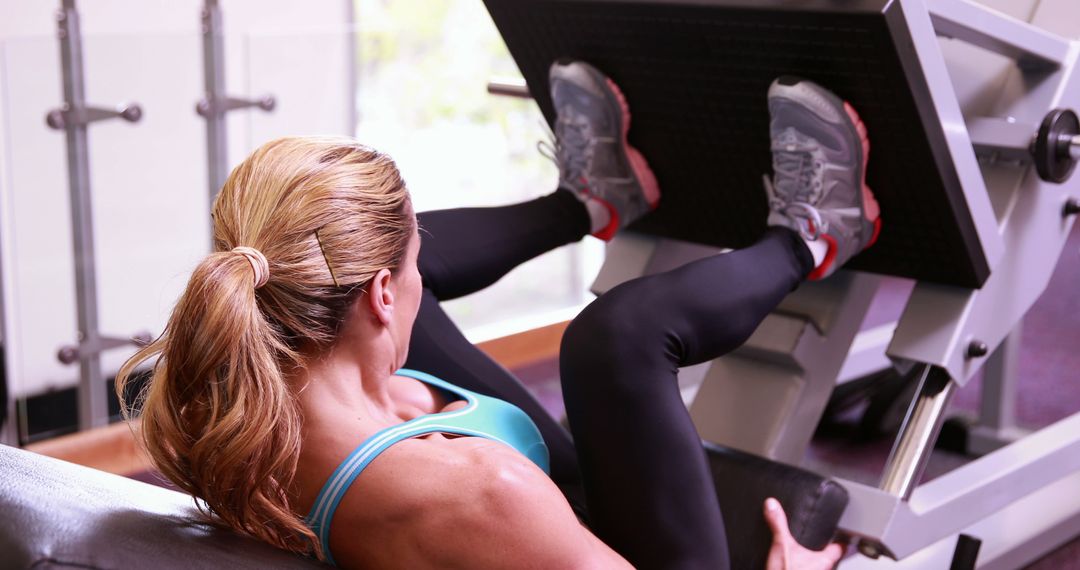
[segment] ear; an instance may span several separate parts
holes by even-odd
[[[385,326],[390,323],[394,309],[394,298],[392,287],[391,272],[387,269],[380,269],[372,279],[369,286],[367,294],[368,303],[373,314],[380,323]]]

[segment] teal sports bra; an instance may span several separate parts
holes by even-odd
[[[336,469],[324,485],[306,519],[308,525],[318,537],[329,562],[336,565],[330,552],[329,540],[331,522],[337,507],[350,486],[360,473],[381,453],[397,442],[432,433],[445,433],[486,438],[509,445],[527,457],[546,473],[550,474],[548,450],[538,429],[525,412],[510,403],[460,388],[426,373],[401,368],[394,374],[415,379],[441,390],[457,400],[466,400],[467,406],[457,410],[424,415],[379,431],[360,444]]]

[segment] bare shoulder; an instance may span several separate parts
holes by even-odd
[[[346,566],[463,567],[610,568],[622,560],[580,524],[555,484],[529,460],[501,443],[477,438],[451,438],[435,435],[396,444],[373,462],[347,492],[332,523],[331,543],[335,558]]]

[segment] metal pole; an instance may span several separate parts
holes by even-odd
[[[0,381],[5,384],[1,391],[5,395],[0,400],[0,406],[3,406],[5,419],[0,423],[0,444],[18,446],[17,431],[15,427],[16,421],[15,396],[14,397],[13,375],[9,374],[10,352],[9,343],[5,342],[5,335],[7,322],[5,308],[5,286],[3,256],[4,249],[3,245],[4,239],[2,230],[0,233]],[[4,73],[3,66],[0,62],[0,78]],[[0,59],[4,56],[1,48],[0,49]]]
[[[357,55],[360,48],[358,44],[357,20],[354,0],[345,0],[345,15],[347,24],[346,39],[346,66],[345,73],[348,83],[346,91],[349,99],[346,108],[346,118],[349,136],[356,136],[358,121],[357,102],[358,84],[359,80]]]
[[[98,322],[92,203],[89,186],[89,162],[87,148],[87,123],[73,120],[66,130],[72,224],[73,247],[76,276],[76,297],[78,316],[78,339],[80,343],[96,344],[98,340]],[[68,109],[85,109],[84,74],[79,16],[73,0],[62,0],[62,9],[58,14],[59,35],[64,76],[63,84],[64,98]],[[93,351],[85,351],[80,355],[79,416],[80,430],[107,424],[107,404],[105,388],[100,368],[100,355]]]
[[[9,374],[9,367],[10,359],[7,352],[9,348],[4,335],[6,319],[4,296],[3,263],[0,261],[0,382],[4,382],[4,389],[0,391],[5,395],[0,400],[0,406],[4,407],[6,419],[0,425],[0,444],[15,446],[19,445],[16,427],[16,416],[14,388],[12,384],[13,375]],[[3,249],[0,245],[0,259]],[[0,243],[3,239],[2,233],[0,234]]]
[[[224,63],[224,32],[223,17],[218,0],[206,0],[201,13],[201,25],[203,42],[205,97],[196,104],[196,113],[205,118],[207,126],[208,183],[211,208],[213,202],[228,176],[227,137],[226,113],[232,110],[251,107],[258,107],[265,111],[272,111],[276,105],[275,98],[269,95],[253,100],[230,97],[226,94]]]
[[[1019,379],[1018,372],[1023,321],[1020,321],[987,360],[984,366],[983,373],[980,412],[976,422],[968,428],[967,441],[967,453],[977,455],[986,454],[1026,436],[1028,432],[1017,425],[1015,418]]]
[[[62,346],[58,355],[63,363],[80,362],[79,403],[79,428],[86,429],[107,423],[107,397],[100,366],[100,353],[107,349],[139,342],[148,338],[148,333],[139,333],[139,340],[101,336],[98,327],[97,298],[92,204],[90,186],[87,125],[95,121],[118,118],[136,123],[142,116],[142,109],[136,103],[109,109],[88,106],[85,100],[83,58],[78,14],[74,0],[62,0],[61,10],[57,14],[63,76],[64,106],[49,112],[45,122],[53,129],[64,130],[66,134],[75,278],[79,346]]]
[[[886,465],[880,488],[905,500],[909,499],[925,469],[944,419],[944,413],[956,385],[944,369],[922,363],[918,375],[920,384],[916,397],[913,401]]]
[[[943,368],[927,364],[919,364],[911,377],[918,378],[919,384],[916,395],[910,406],[893,448],[887,461],[879,488],[888,493],[908,501],[924,472],[944,420],[944,412],[957,385]],[[864,538],[859,541],[857,548],[863,555],[876,559],[882,555],[897,558],[885,545],[874,539]]]
[[[487,90],[489,94],[529,99],[532,98],[531,94],[524,80],[515,78],[497,78],[489,80]]]
[[[202,28],[206,101],[219,101],[225,99],[224,57],[223,24],[221,11],[218,0],[206,0],[202,13]],[[207,112],[204,116],[206,120],[207,133],[208,177],[210,204],[212,204],[227,175],[227,127],[224,114],[217,112]]]
[[[1018,367],[1022,324],[1021,320],[989,358],[984,366],[982,393],[980,409],[979,424],[999,431],[1016,427],[1015,418],[1015,399],[1018,383],[1017,369]]]

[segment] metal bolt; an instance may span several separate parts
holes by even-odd
[[[66,120],[64,114],[61,110],[51,110],[46,117],[46,122],[49,127],[59,130],[66,128]]]
[[[863,540],[858,543],[857,549],[860,553],[872,559],[878,559],[882,554],[882,552],[878,545],[872,542]]]
[[[142,116],[142,111],[141,106],[135,104],[131,104],[124,107],[120,112],[120,117],[129,122],[137,122],[141,120]]]
[[[968,358],[980,358],[985,356],[989,353],[989,348],[987,344],[980,340],[973,340],[968,344],[967,354]]]
[[[1073,198],[1069,198],[1066,202],[1063,209],[1063,215],[1067,217],[1075,215],[1080,214],[1080,200]]]
[[[79,360],[79,348],[72,346],[65,346],[60,349],[57,354],[58,361],[64,364],[71,364]]]

